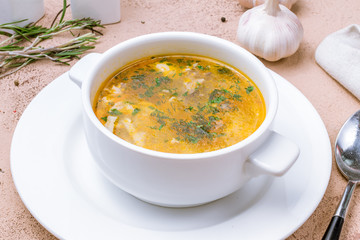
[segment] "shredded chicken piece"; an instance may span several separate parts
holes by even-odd
[[[222,127],[223,125],[224,127],[224,124],[222,120],[217,120],[219,121],[215,121],[215,128],[216,130]]]
[[[173,96],[167,101],[172,102],[177,99],[175,96]]]
[[[122,94],[122,90],[120,86],[120,88],[115,86],[116,85],[112,86],[111,92],[117,94]]]
[[[134,109],[134,108],[131,104],[122,102],[118,102],[114,104],[110,110],[111,110],[115,109],[127,114],[132,113]]]
[[[135,132],[132,137],[133,137],[134,143],[139,146],[144,146],[144,142],[146,134],[145,132]]]
[[[179,143],[179,141],[174,138],[171,138],[173,139],[169,142],[172,144]]]
[[[163,72],[170,71],[170,70],[169,66],[163,63],[158,63],[160,64],[156,64],[156,68]]]
[[[185,84],[185,87],[188,92],[188,94],[192,94],[196,89],[197,86],[201,84],[206,80],[203,79],[196,79],[193,81],[183,83]]]
[[[146,134],[145,132],[137,132],[135,128],[134,124],[131,119],[127,118],[123,119],[122,118],[121,122],[132,138],[135,144],[139,146],[143,146]]]
[[[226,110],[231,110],[231,105],[230,107],[229,103],[223,103],[225,104],[221,104],[220,107],[221,109]]]
[[[107,103],[108,101],[107,97],[106,96],[101,99],[102,102]]]
[[[135,131],[135,128],[133,124],[131,119],[127,118],[123,119],[121,121],[124,126],[131,136]]]
[[[113,133],[114,131],[115,123],[118,118],[119,117],[113,116],[108,116],[107,119],[106,123],[104,125],[109,131]]]

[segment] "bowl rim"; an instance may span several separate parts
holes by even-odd
[[[243,148],[257,140],[257,139],[269,129],[275,117],[278,105],[278,94],[275,81],[266,67],[261,61],[248,51],[232,42],[221,38],[205,34],[192,32],[160,32],[158,33],[152,33],[135,37],[124,41],[108,49],[101,55],[100,59],[90,71],[89,77],[82,83],[82,103],[87,117],[96,128],[110,140],[130,150],[140,154],[158,158],[162,158],[178,160],[195,159],[206,159],[226,155]],[[178,41],[182,39],[189,41],[193,40],[202,41],[206,44],[207,40],[215,44],[224,44],[234,49],[234,53],[245,55],[251,62],[251,64],[255,64],[260,71],[261,69],[261,75],[267,79],[267,88],[269,93],[269,103],[266,112],[265,118],[261,125],[250,136],[239,142],[228,147],[209,152],[193,153],[172,153],[162,152],[141,147],[128,142],[124,140],[107,130],[103,124],[98,119],[94,113],[90,97],[92,83],[94,82],[96,73],[103,68],[100,67],[102,61],[103,62],[115,56],[122,49],[139,44],[146,44],[150,42],[169,41],[169,40]]]

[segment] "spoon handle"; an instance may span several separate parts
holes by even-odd
[[[334,215],[332,218],[330,223],[322,239],[323,240],[332,240],[339,239],[343,223],[344,223],[344,218],[337,216]]]
[[[357,182],[351,181],[349,181],[347,185],[343,194],[343,196],[335,213],[322,239],[323,240],[335,240],[339,239],[342,228],[347,211],[352,195],[353,192],[356,186]]]

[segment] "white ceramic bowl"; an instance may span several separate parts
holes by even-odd
[[[164,206],[171,206],[178,207],[198,205],[219,199],[232,193],[240,188],[252,177],[262,174],[267,174],[279,176],[285,173],[292,165],[298,157],[299,151],[298,147],[292,142],[271,130],[271,125],[276,114],[278,99],[277,89],[274,81],[266,67],[252,54],[235,44],[219,38],[202,34],[185,32],[165,32],[141,36],[123,42],[111,48],[102,54],[90,54],[81,59],[69,72],[70,78],[76,83],[81,85],[84,117],[84,127],[88,144],[95,161],[105,176],[120,188],[136,197],[148,202]],[[192,154],[179,154],[159,152],[136,146],[121,139],[106,129],[95,116],[92,106],[95,95],[103,81],[114,74],[121,66],[138,59],[149,56],[164,54],[180,54],[178,53],[206,56],[223,61],[241,70],[254,81],[262,93],[266,104],[266,117],[262,124],[254,133],[244,140],[236,144],[226,148],[211,152]]]

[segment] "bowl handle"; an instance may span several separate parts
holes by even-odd
[[[295,162],[299,155],[300,151],[298,146],[293,142],[287,138],[273,131],[271,131],[270,135],[260,148],[250,155],[245,165],[245,172],[251,176],[255,176],[263,174],[267,174],[277,176],[281,176],[286,173],[289,169]]]
[[[91,71],[97,62],[99,61],[102,54],[98,53],[90,53],[83,57],[72,67],[68,73],[70,79],[81,88],[82,82],[89,77]]]

